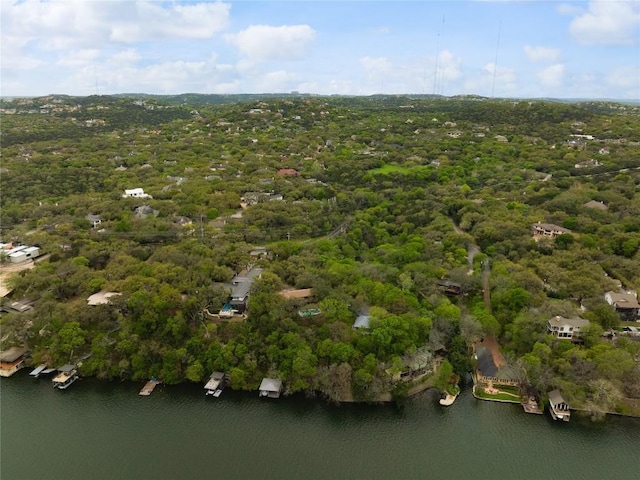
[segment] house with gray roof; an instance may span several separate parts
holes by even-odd
[[[260,397],[279,398],[282,391],[282,379],[264,378],[263,379],[259,388],[260,393]]]
[[[591,323],[587,320],[579,317],[569,318],[565,318],[561,316],[555,316],[547,321],[547,332],[557,338],[577,341],[581,339],[581,331]]]
[[[624,321],[635,321],[640,319],[640,305],[637,298],[637,292],[629,290],[621,290],[617,292],[610,291],[605,294],[605,299],[609,305],[613,306],[620,317]]]

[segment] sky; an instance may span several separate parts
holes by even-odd
[[[489,97],[530,98],[600,98],[640,100],[640,1],[597,0],[591,1],[522,0],[376,1],[269,1],[0,0],[0,96],[82,95],[128,93],[170,94],[189,93],[299,93],[352,95],[401,94],[481,95]]]

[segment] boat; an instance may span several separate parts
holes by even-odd
[[[77,369],[75,365],[67,364],[57,369],[59,373],[54,378],[52,382],[54,387],[63,390],[67,388],[74,382],[79,378],[78,375]]]
[[[213,372],[210,377],[208,381],[205,385],[206,395],[211,395],[217,398],[220,396],[225,386],[225,374],[221,372]]]

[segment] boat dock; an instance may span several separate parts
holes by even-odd
[[[151,395],[151,394],[157,385],[161,383],[160,381],[154,378],[152,379],[146,383],[139,393],[139,395],[143,396],[147,396]]]
[[[29,375],[34,377],[38,377],[41,375],[49,374],[54,372],[57,370],[54,368],[49,368],[44,364],[42,364],[37,367],[29,373]]]

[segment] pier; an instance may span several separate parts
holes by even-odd
[[[146,383],[139,393],[139,395],[144,396],[148,396],[152,393],[156,386],[160,384],[161,382],[154,378],[152,379]]]

